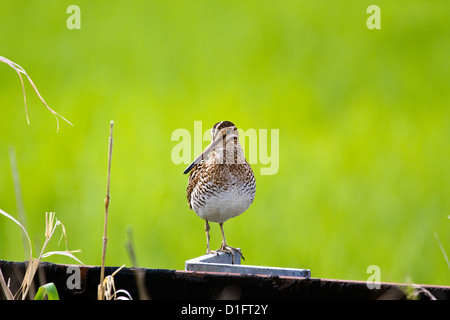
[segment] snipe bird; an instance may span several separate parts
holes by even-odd
[[[256,184],[254,174],[251,167],[246,160],[242,147],[238,139],[239,135],[236,126],[228,121],[222,121],[215,124],[211,130],[211,143],[204,150],[186,169],[183,173],[186,174],[190,172],[187,189],[187,199],[191,209],[201,218],[205,221],[205,227],[207,246],[207,253],[230,252],[234,258],[233,250],[237,252],[244,258],[240,250],[232,247],[227,244],[223,228],[224,222],[241,214],[248,209],[255,197]],[[214,251],[210,251],[209,221],[219,223],[222,235],[222,242],[220,248]]]

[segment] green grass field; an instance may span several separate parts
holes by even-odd
[[[0,55],[15,61],[27,71],[49,105],[73,123],[73,127],[61,120],[58,134],[54,117],[47,111],[27,82],[26,87],[30,126],[26,121],[22,89],[16,72],[5,64],[0,65],[0,208],[17,217],[17,210],[8,146],[15,147],[28,229],[37,253],[44,239],[45,213],[53,210],[66,227],[70,248],[83,250],[78,256],[85,264],[100,265],[101,257],[109,127],[109,120],[115,120],[111,183],[111,197],[106,265],[131,265],[125,247],[127,227],[132,229],[137,260],[140,267],[183,269],[185,260],[204,254],[206,247],[203,222],[186,204],[187,175],[181,174],[187,165],[172,163],[171,152],[177,142],[171,140],[172,131],[182,127],[193,133],[194,121],[202,121],[203,132],[220,120],[230,120],[243,129],[279,129],[279,172],[274,175],[261,175],[262,162],[253,165],[257,182],[256,199],[248,211],[224,224],[229,245],[241,247],[248,264],[312,269],[312,277],[367,280],[367,266],[379,265],[382,281],[450,285],[450,272],[435,236],[435,232],[450,256],[450,29],[448,1],[377,1],[381,11],[381,30],[369,30],[366,25],[368,1],[109,1],[76,1],[81,10],[81,30],[69,30],[66,25],[70,1],[3,1],[0,5]],[[25,261],[20,228],[0,215],[0,259]],[[218,224],[211,224],[211,247],[219,247],[221,238]],[[52,257],[46,261],[72,263],[68,258]],[[54,240],[51,248],[65,249]]]

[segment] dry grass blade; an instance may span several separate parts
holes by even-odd
[[[25,299],[32,284],[33,279],[39,265],[40,259],[41,258],[37,259],[33,258],[29,261],[26,271],[25,275],[20,288],[16,295],[17,296],[19,292],[22,292],[22,300],[24,300]]]
[[[80,260],[73,255],[73,253],[78,253],[82,251],[78,249],[76,250],[69,250],[67,236],[64,225],[60,221],[56,219],[55,212],[46,213],[46,228],[45,233],[46,241],[43,247],[40,258],[45,258],[54,255],[61,255],[69,257],[75,260],[81,264],[84,264]],[[55,231],[58,226],[60,226],[62,230],[61,237],[59,241],[64,237],[66,246],[66,251],[53,251],[44,253],[44,250],[48,242],[53,235]]]
[[[0,283],[7,300],[14,300],[14,297],[9,287],[6,283],[2,272],[0,267]]]
[[[83,265],[83,263],[71,253],[75,252],[82,252],[79,250],[69,251],[66,246],[66,251],[56,251],[45,253],[45,249],[48,243],[52,237],[57,227],[60,226],[63,231],[63,235],[66,241],[67,246],[67,237],[65,231],[64,225],[58,220],[57,220],[54,212],[46,212],[45,223],[45,241],[39,256],[37,259],[30,260],[30,264],[27,269],[21,288],[23,293],[22,296],[22,300],[26,297],[32,281],[39,265],[41,259],[52,255],[57,254],[65,256],[72,258]]]
[[[430,291],[423,287],[412,282],[408,277],[406,281],[404,282],[408,283],[404,286],[400,287],[400,289],[406,297],[407,300],[417,300],[425,298],[423,297],[428,297],[428,299],[433,300],[437,300],[436,298]]]
[[[20,226],[27,238],[29,246],[29,256],[30,254],[29,262],[23,281],[19,290],[16,294],[17,297],[18,292],[22,291],[22,296],[23,300],[28,292],[28,291],[36,270],[37,270],[37,265],[35,259],[32,258],[32,248],[30,239],[28,234],[24,226],[18,221],[13,217],[1,209],[0,208],[0,213],[14,222],[18,225]]]
[[[59,117],[71,125],[74,125],[61,115],[49,107],[39,92],[37,88],[32,80],[25,70],[19,65],[12,61],[4,57],[0,56],[0,61],[8,65],[16,71],[19,76],[21,83],[23,92],[25,108],[26,113],[27,123],[30,124],[28,114],[26,96],[24,82],[22,77],[22,73],[28,78],[29,82],[33,88],[39,98],[46,107],[55,117],[57,124],[57,132],[59,132],[59,122],[58,117]]]
[[[126,265],[123,265],[115,271],[112,275],[106,276],[104,280],[103,279],[104,294],[104,298],[107,300],[132,300],[132,298],[130,294],[127,290],[122,289],[118,290],[117,291],[115,287],[114,276]],[[125,296],[119,296],[120,293],[125,294]]]
[[[23,231],[26,236],[26,237],[28,241],[29,246],[29,250],[30,260],[32,259],[32,248],[30,239],[28,234],[24,226],[18,221],[13,217],[1,209],[0,210],[0,214],[1,214],[13,221],[18,225],[20,226],[20,227]]]
[[[416,299],[419,295],[420,292],[424,293],[430,300],[437,300],[435,296],[428,290],[420,286],[413,283],[412,286],[414,288],[414,292],[412,295],[414,296],[413,299]]]
[[[72,254],[82,250],[77,250],[69,251],[67,237],[64,226],[59,220],[57,220],[54,212],[46,213],[45,222],[45,241],[38,259],[32,257],[32,248],[29,236],[23,225],[13,217],[1,209],[0,210],[0,214],[8,218],[20,226],[28,239],[29,247],[30,257],[24,278],[18,292],[17,291],[16,296],[22,291],[22,299],[25,299],[32,283],[41,259],[56,254],[66,256],[72,258],[78,262],[83,264],[80,260]],[[58,226],[60,226],[62,230],[62,237],[65,236],[66,246],[66,251],[54,251],[45,253],[45,248],[52,237],[55,231]],[[0,283],[8,299],[9,297],[6,288],[9,289],[6,285],[2,274],[0,274]]]
[[[117,290],[115,294],[115,299],[118,300],[133,300],[131,295],[127,290],[121,289],[119,290]],[[126,297],[124,296],[119,296],[119,293],[122,293],[126,295]]]
[[[52,235],[53,225],[55,217],[55,212],[49,212],[51,213],[46,212],[45,215],[45,227],[46,225],[45,232],[45,236],[48,240]]]
[[[60,255],[69,257],[75,260],[81,264],[83,265],[83,262],[79,260],[76,256],[73,255],[73,253],[79,253],[82,251],[78,249],[76,250],[68,251],[70,250],[62,251],[55,251],[47,252],[42,255],[42,258],[46,258],[53,255]]]

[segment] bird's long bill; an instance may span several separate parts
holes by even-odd
[[[211,152],[217,144],[223,141],[223,135],[219,135],[219,137],[215,139],[217,140],[212,141],[196,159],[184,170],[183,174],[186,174],[190,172],[195,166],[196,165]]]

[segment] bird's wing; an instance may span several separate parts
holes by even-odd
[[[191,171],[189,175],[187,190],[187,199],[191,210],[192,208],[191,199],[191,195],[195,187],[199,182],[201,174],[202,169],[204,165],[205,160],[201,160],[201,162],[196,165]]]

